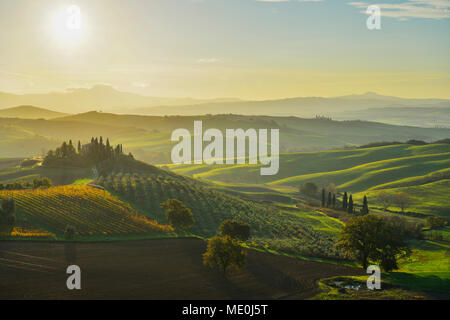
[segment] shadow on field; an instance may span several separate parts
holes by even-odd
[[[219,270],[206,267],[202,262],[202,255],[206,249],[206,242],[198,239],[164,239],[159,240],[116,242],[81,243],[33,242],[0,242],[0,299],[176,299],[302,299],[311,297],[318,292],[317,280],[327,277],[362,274],[362,270],[331,264],[308,261],[251,250],[248,250],[248,265],[240,271],[232,271],[225,279]],[[66,270],[70,264],[77,264],[81,269],[81,290],[68,290],[66,286],[67,275]]]
[[[442,279],[436,275],[417,275],[409,273],[399,272],[391,272],[388,276],[391,283],[398,286],[408,288],[415,289],[419,289],[423,291],[428,292],[435,298],[440,299],[450,299],[450,295],[448,291],[450,287],[450,279]]]

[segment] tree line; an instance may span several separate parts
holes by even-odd
[[[326,187],[322,188],[320,195],[321,203],[321,207],[344,211],[351,214],[357,214],[356,205],[354,202],[352,195],[345,192],[343,193],[341,204],[338,203],[336,187],[332,184],[331,184]],[[299,190],[301,194],[317,199],[319,195],[319,187],[315,183],[311,182],[307,182],[300,186]],[[360,214],[364,215],[369,213],[368,200],[365,194],[361,208],[359,212]]]
[[[333,185],[323,188],[320,193],[318,186],[310,181],[299,187],[300,193],[316,199],[320,198],[322,207],[337,210],[342,210],[351,214],[356,214],[348,221],[343,229],[335,246],[345,254],[347,258],[355,260],[362,265],[365,270],[370,263],[378,264],[383,270],[388,271],[398,269],[398,259],[404,256],[408,256],[411,251],[407,243],[407,239],[423,239],[423,224],[409,222],[404,218],[395,216],[387,217],[382,217],[374,214],[370,214],[368,204],[367,196],[364,196],[362,205],[357,215],[356,206],[352,195],[344,191],[341,203],[337,204],[336,191]],[[411,200],[408,195],[402,193],[396,194],[389,194],[382,190],[378,195],[378,201],[384,205],[386,210],[391,203],[397,203],[403,212],[411,202]],[[427,225],[442,226],[444,221],[435,217],[430,217],[426,219]]]
[[[43,165],[51,167],[68,166],[84,167],[93,165],[109,159],[114,160],[120,159],[126,155],[123,152],[123,148],[122,144],[117,144],[115,147],[110,144],[109,138],[104,142],[103,138],[92,137],[89,144],[82,145],[79,140],[76,148],[71,140],[64,141],[60,147],[49,151],[43,161]],[[133,158],[133,156],[130,152],[127,156]]]
[[[49,178],[45,177],[41,177],[43,178],[36,178],[29,182],[16,181],[11,183],[5,184],[0,183],[0,190],[19,190],[30,189],[47,188],[52,186],[52,182]]]

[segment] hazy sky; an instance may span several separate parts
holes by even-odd
[[[38,0],[0,0],[0,91],[23,93],[62,90],[69,87],[89,87],[98,83],[109,84],[121,90],[156,96],[186,96],[203,98],[232,97],[260,99],[301,96],[333,96],[374,91],[378,93],[408,97],[450,97],[450,0],[385,0],[357,2],[336,0],[260,0]],[[365,9],[376,2],[382,8],[382,30],[367,30]],[[67,27],[68,14],[66,10],[71,5],[77,5],[81,10],[80,29],[72,30]]]

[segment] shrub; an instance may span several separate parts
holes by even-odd
[[[74,226],[70,225],[68,225],[67,227],[66,225],[65,231],[64,233],[66,238],[69,239],[73,239],[75,236],[76,232],[76,228]]]

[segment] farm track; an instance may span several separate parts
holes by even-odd
[[[248,264],[242,271],[232,272],[226,280],[218,271],[207,268],[202,264],[202,254],[205,250],[206,242],[196,239],[166,239],[159,240],[100,243],[10,242],[0,242],[0,299],[235,299],[303,299],[311,297],[318,293],[317,280],[322,278],[340,275],[362,275],[361,270],[337,265],[307,261],[248,250]],[[70,291],[66,289],[66,267],[71,264],[78,264],[82,271],[82,290]]]

